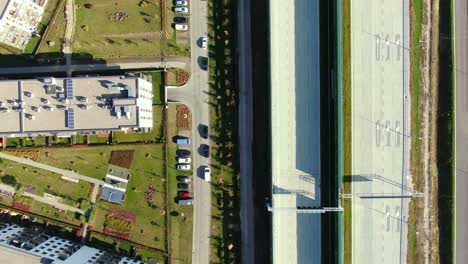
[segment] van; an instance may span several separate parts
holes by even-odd
[[[193,199],[179,199],[178,202],[179,205],[192,205],[193,203]]]
[[[210,180],[211,182],[211,176],[210,169],[208,166],[204,168],[204,180],[209,182]]]

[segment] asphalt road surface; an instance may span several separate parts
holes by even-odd
[[[194,264],[205,264],[210,263],[210,238],[211,216],[211,185],[203,179],[203,168],[210,165],[210,158],[199,154],[199,147],[203,144],[210,145],[209,139],[202,138],[197,127],[201,125],[210,126],[209,113],[209,96],[208,71],[201,69],[200,62],[200,57],[208,57],[208,49],[201,49],[201,37],[208,37],[208,10],[207,1],[196,0],[192,0],[189,7],[191,12],[190,26],[191,38],[190,42],[191,48],[191,77],[186,87],[176,88],[168,90],[168,100],[178,101],[189,106],[192,112],[192,122],[193,136],[192,140],[194,149],[193,162],[194,173],[193,177],[194,183],[194,208],[192,262]]]
[[[468,124],[467,120],[468,114],[468,65],[467,61],[468,49],[467,39],[468,35],[468,21],[467,16],[468,12],[467,1],[454,1],[454,16],[455,28],[454,32],[455,42],[456,92],[456,189],[455,202],[456,206],[455,227],[455,257],[456,263],[468,263],[468,252],[466,248],[468,244],[468,191]]]
[[[351,2],[352,77],[352,191],[354,196],[352,200],[352,253],[353,263],[376,263],[385,264],[406,263],[407,235],[407,225],[406,218],[409,199],[404,199],[408,189],[406,180],[409,175],[408,162],[408,137],[410,133],[408,124],[409,114],[409,100],[405,100],[405,95],[409,95],[409,46],[409,0],[398,1],[386,0],[369,1],[365,0],[355,0]]]
[[[238,1],[238,18],[239,68],[239,87],[240,91],[239,116],[240,165],[241,197],[241,206],[240,219],[241,223],[242,259],[243,264],[254,263],[255,258],[254,249],[255,242],[254,229],[253,195],[252,176],[252,155],[253,133],[253,107],[252,103],[253,99],[252,74],[252,64],[250,20],[250,1],[244,0]]]

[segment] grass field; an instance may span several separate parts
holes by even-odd
[[[342,3],[342,46],[343,74],[342,78],[343,92],[343,172],[343,177],[352,177],[352,113],[351,70],[351,12],[350,8],[351,2],[350,0],[344,0]],[[352,199],[342,199],[342,205],[345,212],[343,218],[344,245],[343,246],[343,262],[346,264],[352,264]],[[343,179],[343,193],[352,193],[352,183]]]
[[[125,134],[125,132],[121,131],[117,131],[113,133],[113,141],[116,143],[130,143],[135,142],[154,141],[159,142],[163,139],[164,135],[163,130],[163,117],[164,105],[158,105],[153,107],[153,128],[151,132],[147,133],[140,133],[128,134],[130,133]]]
[[[17,182],[27,189],[28,185],[35,190],[31,192],[40,196],[45,192],[65,197],[74,201],[78,201],[83,198],[85,199],[89,199],[89,195],[92,187],[90,183],[82,181],[75,183],[60,179],[60,175],[33,167],[7,160],[1,158],[0,169],[4,171],[4,175],[10,175],[15,177]]]
[[[172,263],[191,263],[192,250],[193,208],[192,206],[180,206],[176,203],[174,198],[177,197],[177,183],[176,176],[181,175],[189,175],[176,169],[176,159],[175,161],[177,145],[171,141],[168,144],[168,177],[169,199],[168,203],[169,221],[169,235],[172,257]],[[168,138],[171,138],[177,134],[176,121],[176,105],[170,104],[168,110]]]
[[[142,244],[164,250],[164,239],[167,237],[164,231],[165,225],[163,212],[165,191],[164,186],[165,173],[164,166],[163,145],[137,145],[131,148],[135,150],[135,157],[131,168],[132,172],[130,180],[127,189],[125,201],[122,206],[99,200],[96,204],[92,224],[97,231],[102,231],[103,226],[108,209],[115,207],[132,212],[136,214],[136,223],[130,240]],[[155,208],[150,207],[145,198],[145,194],[150,184],[153,184],[157,191],[154,195],[153,201],[156,206]],[[111,149],[121,149],[123,148],[105,147]],[[150,154],[150,158],[145,157]]]
[[[422,24],[422,0],[416,0],[412,2],[411,9],[411,44],[412,46],[410,55],[411,59],[411,132],[413,140],[411,142],[411,165],[412,175],[420,175],[421,163],[420,138],[420,103],[421,97],[420,93],[421,87],[420,83],[421,79],[420,65],[421,55],[421,46],[419,42],[421,38]],[[416,226],[418,222],[417,218],[418,211],[417,200],[411,200],[409,207],[409,216],[408,245],[408,263],[417,263],[416,256],[416,245],[417,241]],[[422,187],[418,180],[418,177],[413,177],[414,188],[419,189]]]
[[[117,2],[112,0],[76,0],[76,21],[73,47],[74,53],[87,53],[100,58],[116,58],[129,56],[150,55],[160,55],[165,41],[136,39],[128,37],[114,37],[108,36],[114,34],[128,34],[144,32],[158,32],[162,30],[161,25],[161,10],[160,1],[152,1],[144,7],[139,4],[142,1],[126,0]],[[109,19],[109,16],[116,12],[122,12],[127,14],[128,18],[120,22]],[[83,6],[90,3],[93,7],[88,9]],[[84,30],[85,26],[87,26],[88,30]]]
[[[150,75],[152,79],[153,91],[154,96],[153,99],[153,104],[155,104],[159,105],[164,104],[165,101],[164,96],[164,72],[158,71],[160,72],[143,72],[143,74],[148,75]]]
[[[46,53],[53,53],[58,56],[61,55],[61,49],[64,42],[65,29],[66,23],[65,12],[64,7],[57,10],[57,15],[55,21],[49,25],[49,32],[43,44],[37,52],[43,54]],[[51,42],[51,41],[56,43],[52,46],[47,43]]]
[[[98,179],[104,180],[111,155],[112,150],[123,150],[134,149],[134,146],[122,146],[114,145],[112,146],[101,146],[81,148],[79,149],[69,147],[65,148],[47,148],[41,149],[40,157],[38,162],[64,169],[73,169],[84,175]],[[49,153],[47,158],[45,152]]]

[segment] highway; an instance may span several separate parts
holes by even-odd
[[[468,115],[468,63],[467,59],[468,53],[468,44],[467,40],[468,34],[468,21],[467,17],[468,11],[468,6],[467,1],[454,1],[454,18],[455,28],[454,32],[455,42],[455,62],[456,74],[455,78],[456,84],[456,174],[456,193],[455,197],[456,203],[455,230],[455,257],[456,263],[468,263],[468,251],[465,249],[468,244],[468,227],[466,223],[468,222],[468,156],[468,123],[466,119]]]
[[[409,158],[408,151],[409,141],[404,135],[410,135],[409,116],[409,100],[404,100],[405,95],[409,95],[409,33],[409,0],[398,1],[382,0],[375,1],[357,0],[351,2],[351,7],[352,109],[352,191],[354,195],[352,202],[352,263],[379,263],[384,264],[407,263],[407,228],[408,200],[402,197],[407,194],[407,178],[410,173],[408,165]],[[367,200],[358,196],[368,196]]]
[[[255,263],[255,255],[254,214],[254,204],[252,178],[252,168],[253,154],[252,150],[253,138],[253,96],[252,73],[252,62],[250,12],[250,1],[244,0],[238,1],[238,31],[239,61],[238,69],[239,71],[239,87],[240,91],[239,98],[239,125],[239,131],[240,153],[240,185],[241,191],[240,212],[242,251],[242,263]]]

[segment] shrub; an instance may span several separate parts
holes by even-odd
[[[1,182],[8,185],[15,186],[17,185],[17,181],[15,177],[10,175],[6,175],[6,176],[1,177]]]

